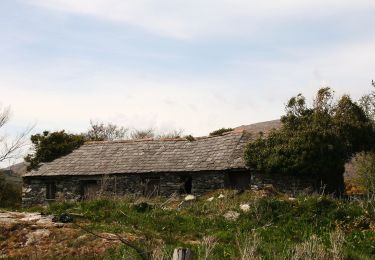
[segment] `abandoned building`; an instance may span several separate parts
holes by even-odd
[[[249,141],[250,135],[243,132],[213,137],[203,137],[190,141],[185,139],[147,140],[135,140],[100,142],[89,142],[65,156],[43,165],[39,169],[26,173],[23,177],[23,205],[43,204],[56,200],[74,200],[91,198],[100,193],[116,195],[133,194],[148,196],[158,195],[167,196],[175,193],[190,194],[201,194],[210,190],[227,187],[231,187],[244,189],[250,186],[250,172],[245,166],[243,158],[243,147]]]
[[[257,187],[267,184],[272,184],[277,190],[288,193],[305,192],[316,189],[317,185],[317,179],[282,175],[278,174],[268,175],[251,171],[246,166],[244,160],[244,148],[254,135],[246,131],[240,130],[217,136],[196,138],[195,140],[179,139],[151,140],[136,140],[97,142],[89,142],[65,156],[44,164],[37,170],[31,171],[23,175],[23,192],[22,201],[24,206],[49,203],[55,201],[70,201],[93,198],[101,194],[105,195],[121,196],[128,194],[147,196],[169,196],[173,194],[190,194],[199,195],[212,190],[223,188],[248,189],[252,185]]]

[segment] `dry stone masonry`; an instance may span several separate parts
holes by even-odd
[[[252,172],[246,167],[243,157],[244,147],[251,139],[253,135],[245,131],[233,132],[218,136],[197,138],[193,141],[182,139],[120,141],[108,142],[88,142],[70,154],[43,165],[37,170],[26,173],[23,177],[23,206],[41,205],[56,201],[74,201],[94,198],[101,195],[110,196],[123,196],[129,194],[140,196],[169,196],[175,194],[190,194],[199,195],[212,190],[224,188],[247,189],[251,187],[260,187],[270,184],[278,190],[292,194],[317,190],[316,179],[305,177],[274,175],[270,175]]]

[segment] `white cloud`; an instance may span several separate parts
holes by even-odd
[[[27,70],[0,68],[0,89],[3,104],[11,104],[14,112],[14,124],[21,126],[34,121],[38,122],[38,129],[70,129],[76,131],[85,131],[90,119],[109,121],[129,127],[145,128],[150,127],[165,129],[185,129],[188,134],[203,135],[218,127],[229,127],[277,118],[283,111],[283,104],[292,95],[302,92],[308,97],[312,96],[320,85],[325,82],[337,90],[338,94],[349,93],[357,97],[370,89],[370,80],[375,77],[372,70],[375,66],[375,44],[371,41],[365,44],[354,43],[339,47],[334,47],[316,52],[300,52],[295,50],[298,60],[278,61],[264,61],[244,59],[236,60],[229,64],[225,73],[211,77],[200,77],[196,75],[187,75],[183,78],[173,78],[166,75],[153,75],[135,71],[102,70],[100,65],[86,61],[67,59],[57,61],[52,65],[38,66]]]
[[[371,0],[316,0],[312,1],[290,0],[266,0],[260,1],[238,0],[208,0],[204,1],[194,0],[162,0],[158,1],[148,0],[139,0],[135,1],[125,0],[31,0],[35,5],[51,9],[96,17],[100,19],[122,22],[143,28],[153,33],[184,39],[188,39],[196,36],[213,35],[226,36],[240,34],[262,29],[258,22],[265,23],[283,18],[287,19],[291,16],[309,17],[313,19],[323,15],[330,15],[335,12],[348,11],[358,8],[375,8],[375,2]]]
[[[336,90],[338,95],[343,94],[351,94],[355,99],[371,90],[371,79],[375,79],[374,69],[375,65],[375,39],[367,39],[367,42],[352,42],[338,46],[333,46],[322,49],[295,48],[293,54],[294,58],[289,60],[275,61],[268,61],[254,60],[245,58],[233,60],[231,64],[233,73],[238,77],[251,73],[256,77],[260,74],[262,90],[259,93],[263,99],[270,97],[276,97],[285,101],[290,96],[301,92],[308,97],[314,95],[318,87],[329,86]],[[270,75],[270,78],[265,78],[264,75]]]
[[[131,75],[122,75],[93,71],[94,77],[86,75],[81,79],[74,82],[71,89],[66,89],[66,82],[61,82],[54,79],[56,75],[50,75],[42,79],[38,73],[25,73],[19,72],[17,77],[6,72],[0,74],[0,90],[2,94],[2,99],[12,106],[15,116],[15,124],[21,125],[21,122],[38,122],[37,129],[65,129],[77,131],[84,131],[90,119],[109,121],[133,128],[146,128],[151,127],[162,130],[173,129],[183,129],[188,133],[199,135],[204,135],[214,129],[225,126],[236,126],[244,123],[244,119],[248,118],[256,121],[267,117],[267,112],[259,114],[261,107],[251,107],[246,104],[252,102],[251,98],[242,99],[249,91],[245,93],[238,90],[233,90],[223,94],[227,88],[227,83],[209,79],[172,80],[168,79],[161,80],[145,79]],[[81,84],[91,86],[84,91],[79,90]],[[50,86],[47,88],[36,88],[35,85]],[[225,96],[224,101],[217,92]],[[70,67],[67,63],[65,67]]]
[[[37,121],[39,128],[54,129],[64,128],[81,131],[86,128],[90,119],[110,121],[129,127],[182,128],[199,136],[219,127],[228,127],[277,118],[282,112],[282,107],[287,98],[300,92],[310,97],[322,83],[327,83],[339,92],[350,92],[358,96],[368,89],[375,65],[375,40],[367,39],[367,43],[352,42],[343,46],[334,46],[314,49],[306,47],[299,49],[295,47],[283,51],[290,51],[292,59],[284,58],[281,62],[274,59],[249,58],[239,53],[234,56],[242,58],[221,66],[227,69],[221,73],[203,76],[186,74],[181,70],[177,76],[168,73],[168,68],[159,73],[140,67],[129,70],[128,66],[122,68],[110,63],[104,64],[94,60],[84,60],[78,56],[62,59],[51,58],[46,61],[39,60],[32,65],[24,64],[0,64],[0,90],[2,94],[2,102],[13,105],[16,125]],[[198,35],[211,34],[226,35],[232,31],[245,33],[252,19],[263,19],[294,14],[314,16],[335,11],[375,6],[373,1],[256,1],[223,0],[193,1],[169,1],[65,0],[33,0],[35,4],[48,8],[69,12],[94,16],[99,18],[127,23],[139,26],[153,32],[175,37],[190,38]]]

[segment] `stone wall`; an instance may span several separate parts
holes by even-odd
[[[321,186],[317,178],[302,176],[298,176],[282,174],[274,174],[256,173],[252,173],[252,177],[251,181],[252,185],[257,187],[261,188],[267,185],[272,185],[277,191],[288,194],[293,195],[309,194],[315,192],[320,192],[321,190],[320,188]]]
[[[56,201],[54,200],[63,201],[74,201],[80,199],[80,183],[78,179],[71,178],[57,177],[49,178],[45,177],[37,178],[23,178],[22,199],[22,206],[43,205],[47,204],[51,201]],[[56,185],[56,199],[50,201],[46,199],[47,183],[53,181]]]
[[[22,200],[23,206],[40,205],[44,205],[54,201],[76,201],[82,199],[83,191],[82,184],[88,181],[97,183],[99,189],[97,195],[114,196],[123,196],[127,194],[132,194],[136,196],[142,196],[144,188],[144,180],[148,178],[160,178],[158,195],[165,196],[169,196],[173,194],[179,194],[184,183],[184,177],[192,177],[192,194],[199,195],[211,190],[222,188],[225,186],[225,179],[226,173],[217,171],[219,172],[212,172],[186,173],[182,174],[174,173],[131,174],[120,174],[101,176],[76,176],[24,177],[23,182],[23,193]],[[56,189],[56,196],[55,200],[46,200],[46,187],[49,182],[54,182]]]
[[[325,194],[329,194],[337,196],[342,196],[344,193],[344,179],[343,174],[335,174],[316,176],[293,175],[281,174],[267,174],[263,173],[253,172],[252,177],[251,183],[256,186],[260,188],[266,185],[272,185],[277,191],[293,195],[309,194],[314,193]]]
[[[169,196],[173,194],[179,194],[184,183],[184,178],[188,177],[192,177],[192,194],[200,195],[212,190],[226,188],[228,187],[228,173],[219,171],[205,172],[186,173],[182,174],[176,173],[126,174],[120,174],[101,176],[69,176],[47,177],[25,177],[23,184],[23,197],[22,201],[24,206],[39,205],[44,205],[54,201],[76,201],[82,199],[83,191],[81,185],[87,181],[96,181],[99,188],[98,195],[113,196],[123,196],[127,194],[132,194],[136,196],[142,196],[144,189],[144,180],[148,178],[160,178],[158,195],[165,196]],[[293,195],[304,194],[315,192],[321,192],[322,182],[315,178],[301,177],[282,174],[274,174],[254,173],[251,173],[251,186],[261,188],[267,185],[272,185],[277,191]],[[56,186],[56,200],[46,200],[46,183],[53,181]],[[249,172],[236,172],[238,173],[249,174]]]

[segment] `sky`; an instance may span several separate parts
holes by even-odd
[[[338,95],[349,94],[355,99],[371,90],[371,80],[375,78],[375,0],[316,0],[312,1],[296,0],[265,0],[261,1],[243,0],[132,0],[0,0],[0,103],[4,106],[11,105],[12,117],[7,129],[12,135],[35,123],[34,132],[62,130],[78,133],[87,130],[90,120],[115,123],[130,128],[153,128],[162,132],[171,129],[183,129],[185,133],[200,136],[222,127],[231,127],[279,118],[283,114],[286,101],[292,96],[302,92],[309,100],[320,87],[331,86]]]

